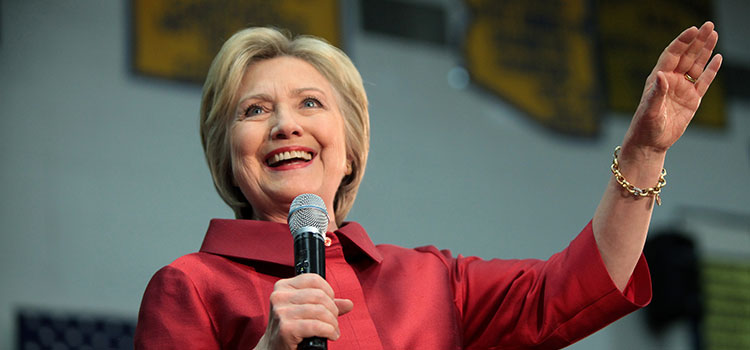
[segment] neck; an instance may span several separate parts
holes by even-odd
[[[287,224],[288,222],[287,220],[288,212],[271,211],[265,212],[260,212],[256,211],[252,219],[257,220],[274,222],[278,223]],[[329,211],[329,224],[327,230],[328,232],[332,232],[337,230],[338,228],[335,217],[335,213]]]

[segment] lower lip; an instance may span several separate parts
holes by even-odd
[[[314,158],[309,161],[302,162],[298,162],[286,164],[276,167],[272,167],[268,166],[269,169],[273,171],[283,171],[297,169],[306,167],[312,164]]]

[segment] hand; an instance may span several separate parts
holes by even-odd
[[[255,349],[296,349],[298,344],[305,338],[316,336],[335,340],[339,338],[340,334],[337,317],[347,313],[353,309],[353,303],[347,299],[335,299],[333,290],[323,278],[315,274],[304,274],[288,279],[284,279],[277,281],[270,296],[270,312],[269,321],[266,331]]]
[[[700,29],[692,27],[685,30],[665,48],[647,79],[641,99],[623,143],[623,153],[637,153],[637,150],[664,153],[681,137],[699,106],[702,98],[715,77],[722,61],[722,55],[716,54],[707,65],[718,39],[718,35],[712,22],[705,22]],[[686,73],[695,79],[695,83],[690,82],[685,76]]]

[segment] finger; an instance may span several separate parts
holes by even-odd
[[[305,273],[289,279],[280,280],[275,284],[275,288],[281,288],[302,289],[311,288],[320,289],[326,293],[330,298],[334,298],[334,292],[330,285],[319,275],[310,273]]]
[[[340,311],[332,298],[319,289],[307,288],[309,289],[297,290],[288,297],[287,301],[291,304],[299,305],[312,304],[318,304],[324,306],[333,315],[338,315]]]
[[[677,72],[682,74],[690,71],[696,61],[705,47],[707,41],[713,32],[714,24],[709,21],[702,25],[695,39],[691,42],[689,46],[680,57],[680,61],[675,69]]]
[[[306,304],[304,305],[288,305],[276,308],[273,311],[280,320],[316,320],[330,324],[335,328],[338,328],[337,314],[331,314],[329,310],[322,305],[318,304]]]
[[[723,59],[722,54],[716,54],[710,62],[703,73],[697,80],[695,84],[696,89],[700,96],[703,96],[706,92],[708,88],[713,81],[722,63]]]
[[[699,32],[698,28],[694,26],[686,29],[671,42],[664,50],[657,61],[654,71],[673,71],[679,62],[679,58],[690,46],[690,45],[697,36]]]
[[[277,309],[290,306],[315,305],[320,305],[326,309],[332,316],[337,316],[340,312],[337,306],[332,299],[322,291],[318,289],[305,289],[301,290],[291,289],[274,290],[269,297],[271,306],[273,309]]]
[[[692,78],[698,79],[703,72],[709,59],[711,58],[712,54],[718,40],[718,33],[713,31],[707,40],[697,59],[695,61],[693,65],[687,72]]]
[[[353,309],[354,305],[352,301],[348,299],[335,299],[334,301],[337,307],[339,312],[338,315],[339,316],[343,315],[349,312]]]
[[[290,345],[298,345],[304,338],[315,337],[324,337],[333,340],[339,339],[340,332],[330,324],[316,320],[282,320],[279,325],[279,332],[282,337],[286,339],[290,339]]]

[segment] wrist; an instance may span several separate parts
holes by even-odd
[[[621,150],[619,154],[619,159],[621,163],[631,163],[640,164],[647,167],[649,165],[657,167],[660,169],[663,165],[666,157],[666,149],[645,146],[641,146],[628,142],[624,142],[621,147]]]
[[[662,189],[666,184],[665,178],[666,172],[662,167],[664,160],[664,154],[640,154],[641,158],[631,157],[623,162],[620,156],[622,148],[619,146],[615,148],[611,170],[614,176],[615,185],[622,187],[626,191],[636,197],[654,197],[659,206],[661,203],[659,195]],[[622,167],[626,167],[630,170],[625,171]],[[651,188],[647,185],[656,183]],[[640,158],[640,161],[635,160]]]
[[[624,176],[631,180],[634,185],[640,187],[652,187],[658,180],[665,163],[666,154],[666,150],[643,146],[637,146],[628,143],[624,143],[621,148],[618,158],[620,165],[620,170]]]

